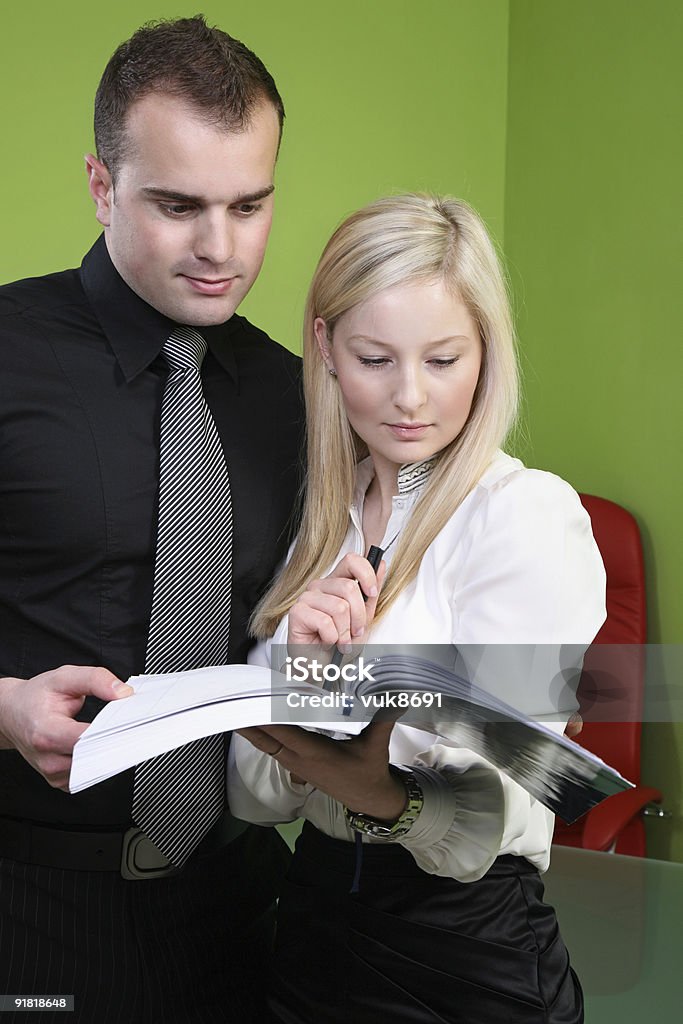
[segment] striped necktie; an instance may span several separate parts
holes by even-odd
[[[191,328],[177,327],[162,349],[170,370],[163,396],[161,415],[159,512],[152,609],[145,664],[146,674],[181,671],[208,665],[219,665],[227,662],[232,570],[232,513],[228,474],[218,433],[203,395],[200,368],[208,347],[201,335]],[[223,734],[194,741],[136,766],[133,802],[133,820],[171,862],[181,867],[225,808],[225,767]]]

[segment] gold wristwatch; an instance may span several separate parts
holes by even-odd
[[[372,837],[392,841],[400,838],[408,832],[416,820],[424,804],[424,797],[422,789],[415,775],[410,769],[389,764],[389,771],[405,785],[408,799],[406,808],[397,820],[393,822],[380,821],[360,812],[355,812],[344,806],[344,813],[346,821],[352,830]]]

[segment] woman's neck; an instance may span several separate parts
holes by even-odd
[[[379,546],[385,534],[387,525],[392,512],[392,499],[397,494],[398,480],[398,470],[390,470],[383,466],[380,472],[376,472],[366,492],[363,507],[363,531],[367,548],[372,544]]]

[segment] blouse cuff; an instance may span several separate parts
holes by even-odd
[[[411,849],[417,848],[437,842],[445,835],[456,814],[457,800],[455,791],[447,782],[440,771],[416,765],[402,765],[401,767],[411,772],[415,777],[423,792],[424,803],[415,821],[409,830],[400,837],[400,843]]]
[[[430,873],[448,876],[463,881],[473,881],[483,876],[498,855],[503,834],[505,802],[502,782],[496,770],[478,764],[461,771],[453,765],[442,765],[438,770],[416,765],[409,766],[423,789],[424,805],[411,830],[398,841],[410,851],[419,867]]]
[[[273,758],[257,750],[243,737],[233,733],[229,752],[228,795],[230,808],[236,817],[258,824],[271,825],[294,820],[300,816],[303,805],[315,788],[308,783],[294,783],[290,773]]]

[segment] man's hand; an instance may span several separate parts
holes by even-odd
[[[73,748],[77,740],[89,724],[74,721],[88,694],[107,701],[130,695],[134,690],[106,669],[98,667],[63,666],[26,680],[11,678],[0,679],[0,749],[15,749],[55,788],[67,789]]]
[[[294,726],[271,726],[239,730],[255,747],[275,757],[278,762],[300,780],[304,780],[357,812],[364,813],[380,820],[395,821],[404,811],[407,799],[405,786],[389,772],[389,741],[395,721],[373,721],[359,736],[340,742]]]

